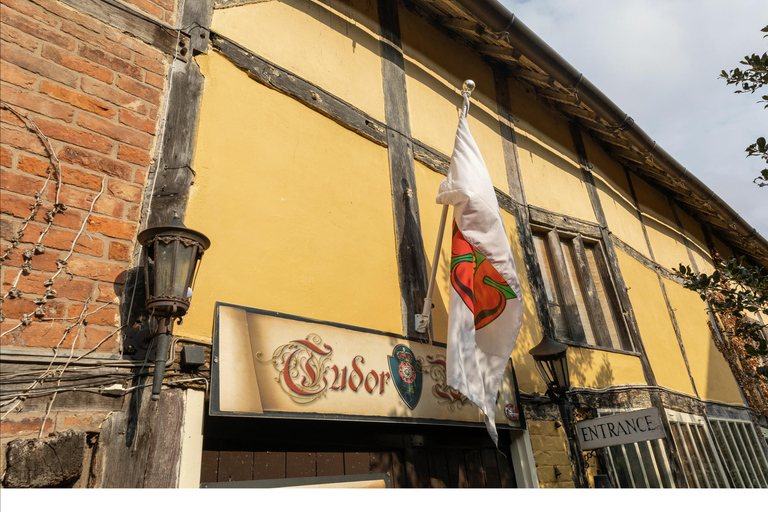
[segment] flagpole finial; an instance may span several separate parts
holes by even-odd
[[[467,80],[463,82],[462,90],[462,94],[471,95],[475,88],[475,82],[472,80]]]

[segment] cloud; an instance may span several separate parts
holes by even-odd
[[[768,111],[757,104],[758,95],[734,94],[735,89],[717,78],[722,69],[731,70],[747,54],[765,52],[768,47],[759,30],[768,23],[768,3],[764,0],[741,0],[737,2],[680,0],[674,2],[658,0],[596,0],[575,2],[571,0],[502,0],[503,4],[625,111],[661,146],[716,193],[764,236],[768,239],[768,188],[760,189],[751,182],[763,166],[757,158],[746,159],[744,149],[759,136],[768,136]]]

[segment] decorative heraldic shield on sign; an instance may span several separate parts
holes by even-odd
[[[346,417],[373,421],[474,424],[483,424],[483,413],[463,395],[447,385],[445,346],[412,342],[402,336],[343,325],[314,321],[288,315],[225,304],[217,304],[213,353],[211,414],[292,418],[342,419]],[[513,370],[510,363],[504,377],[496,406],[496,422],[500,428],[523,428]]]
[[[417,362],[413,353],[407,346],[401,345],[397,345],[393,351],[393,355],[388,357],[392,378],[398,393],[407,406],[412,410],[418,404],[421,393],[422,382],[421,365]]]

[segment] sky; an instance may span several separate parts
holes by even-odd
[[[768,240],[768,187],[760,188],[751,182],[764,166],[762,160],[755,157],[746,158],[745,148],[760,136],[768,136],[768,110],[757,102],[766,91],[753,94],[735,94],[735,87],[718,78],[720,71],[739,67],[744,56],[768,51],[768,40],[760,30],[768,24],[768,0],[499,0],[517,17],[603,92],[656,142],[711,189],[764,237]]]

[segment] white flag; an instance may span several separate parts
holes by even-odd
[[[450,273],[449,323],[447,345],[447,384],[463,394],[483,411],[487,430],[498,446],[498,436],[495,425],[495,403],[501,380],[521,327],[523,314],[520,287],[510,247],[491,180],[479,150],[469,131],[465,112],[460,118],[448,175],[440,186],[436,202],[454,206],[454,216]],[[469,109],[469,99],[465,94],[463,112]]]

